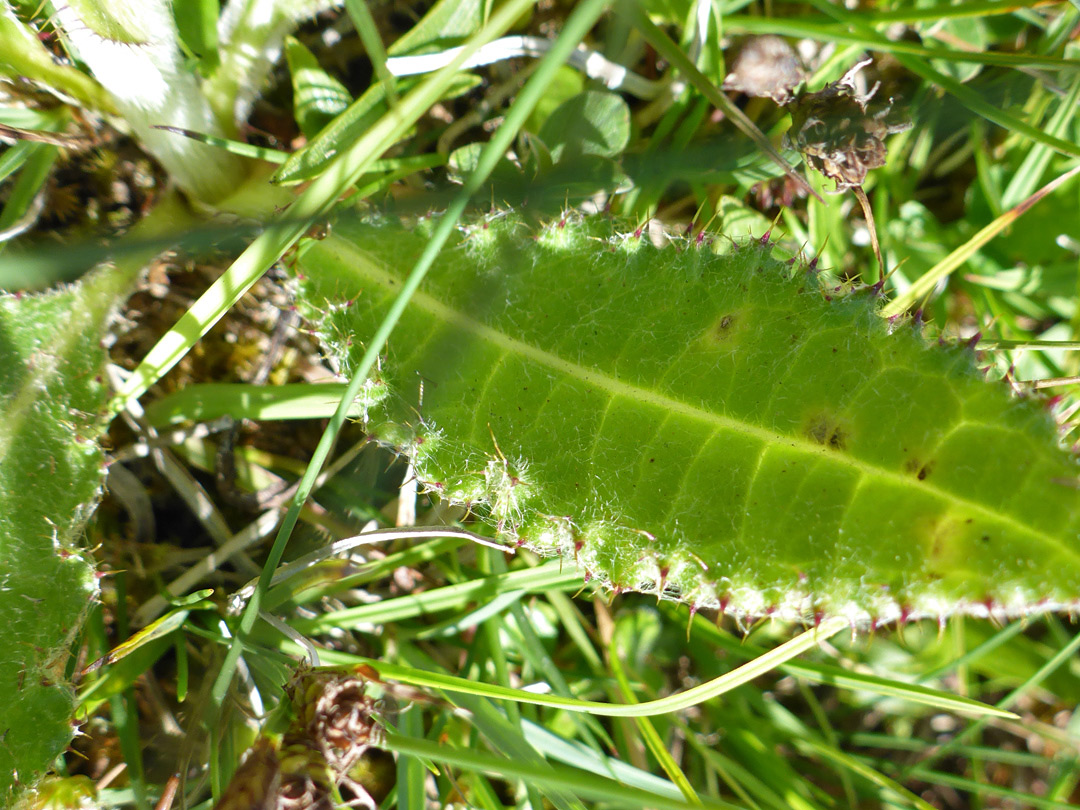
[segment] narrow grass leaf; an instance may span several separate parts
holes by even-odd
[[[372,668],[383,678],[417,686],[551,707],[612,717],[646,717],[682,710],[717,697],[768,672],[848,627],[846,620],[832,618],[724,675],[687,690],[659,699],[631,705],[619,705],[572,699],[480,683],[444,674],[426,672],[372,659],[357,658]]]
[[[959,247],[915,281],[905,290],[883,308],[883,315],[890,317],[901,314],[929,296],[939,282],[964,264],[983,246],[1027,212],[1034,205],[1080,172],[1080,164],[1058,177],[1017,205],[1002,214],[974,235],[963,245]]]
[[[522,723],[525,737],[536,750],[546,756],[566,764],[603,774],[623,784],[675,799],[685,795],[676,785],[652,773],[635,767],[629,763],[594,750],[580,742],[560,736],[536,723],[527,720]]]
[[[368,8],[365,0],[345,0],[346,11],[352,19],[358,33],[391,107],[396,106],[398,98],[395,78],[387,68],[387,53],[383,45],[378,27]]]
[[[6,239],[31,226],[41,209],[42,200],[38,199],[38,195],[42,193],[46,183],[60,154],[59,148],[55,145],[42,143],[32,143],[0,213],[0,235],[5,236],[5,242],[0,242],[0,249],[6,246]]]
[[[970,794],[974,797],[983,797],[994,796],[1020,807],[1042,810],[1075,810],[1076,805],[1070,802],[1042,798],[1027,792],[1023,792],[985,781],[977,781],[964,777],[920,767],[912,770],[908,773],[908,777],[932,784],[942,785]]]
[[[397,810],[423,810],[426,806],[426,779],[427,773],[423,763],[416,757],[406,755],[397,757]],[[424,733],[423,718],[415,706],[411,711],[406,711],[400,716],[399,729],[410,736]]]
[[[848,670],[840,667],[802,661],[790,661],[780,666],[780,671],[813,682],[856,691],[862,691],[897,698],[947,711],[974,716],[988,715],[1008,719],[1017,719],[1014,713],[965,697],[919,685]],[[744,658],[762,654],[764,650],[751,642],[737,639],[722,631],[702,616],[695,616],[692,628],[692,636],[712,646],[722,647],[728,654]]]
[[[1056,350],[1065,351],[1071,351],[1080,350],[1080,341],[1065,341],[1033,339],[1029,340],[983,339],[977,345],[977,349],[982,350],[1015,351],[1019,350],[1052,351]]]
[[[1011,132],[1018,132],[1035,141],[1070,156],[1080,156],[1080,145],[1050,135],[1014,115],[991,104],[981,97],[976,91],[933,68],[920,57],[895,50],[894,57],[907,69],[925,80],[942,88],[975,113]],[[851,25],[867,39],[867,47],[876,50],[889,48],[890,41],[861,22],[846,10],[823,0],[811,0],[816,7],[840,22]],[[936,58],[962,60],[961,51],[946,51]],[[1075,65],[1075,60],[1059,60],[1059,66]]]
[[[418,566],[432,561],[450,553],[464,541],[451,537],[415,545],[377,560],[373,560],[359,567],[348,560],[332,560],[320,563],[314,563],[302,570],[291,572],[293,578],[274,578],[273,583],[265,598],[266,610],[273,610],[287,601],[299,605],[319,600],[329,595],[389,576],[393,571],[402,566]],[[290,567],[283,566],[277,574]]]
[[[700,805],[701,799],[657,732],[655,727],[647,717],[635,717],[634,720],[647,748],[671,780],[676,785],[686,801]],[[609,649],[609,663],[618,683],[624,701],[632,706],[638,703],[619,658],[619,651],[613,642]]]
[[[908,805],[923,810],[937,810],[932,805],[895,781],[857,759],[835,748],[810,739],[803,738],[795,740],[795,745],[805,753],[826,759],[892,794]]]
[[[469,712],[471,722],[484,737],[493,750],[520,762],[529,764],[539,770],[550,770],[550,766],[526,738],[521,728],[505,716],[487,700],[476,696],[456,695],[454,702]],[[542,783],[536,783],[544,797],[559,810],[584,810],[582,803],[570,792],[557,786]],[[534,783],[526,783],[531,788]]]
[[[22,167],[33,152],[33,144],[29,141],[21,140],[0,153],[0,182]]]
[[[170,612],[139,631],[115,647],[106,655],[83,668],[81,675],[83,676],[97,670],[104,665],[116,663],[151,641],[166,636],[183,626],[190,612],[187,608]]]
[[[825,42],[852,44],[865,49],[904,56],[1008,67],[1080,68],[1079,61],[1033,53],[1007,53],[992,51],[966,51],[929,47],[905,40],[891,40],[867,27],[879,21],[868,16],[851,13],[845,16],[855,30],[840,28],[826,17],[808,19],[804,17],[755,17],[739,15],[724,16],[725,25],[731,33],[748,34],[769,34],[813,39]]]
[[[210,422],[226,416],[263,421],[328,418],[336,411],[346,387],[343,383],[299,383],[276,386],[258,386],[236,383],[201,383],[187,386],[151,403],[146,410],[147,423],[153,427],[160,428],[187,422]],[[366,409],[376,403],[362,391],[348,412],[350,418],[361,417]]]
[[[1049,164],[1054,152],[1048,145],[1037,143],[1032,145],[1020,166],[1013,175],[1001,198],[1001,207],[1010,208],[1019,204],[1028,196],[1035,191]],[[1067,95],[1059,101],[1059,106],[1045,126],[1046,133],[1055,137],[1065,137],[1069,127],[1075,119],[1080,98],[1080,72],[1078,72]]]
[[[258,146],[210,134],[174,126],[162,125],[153,125],[153,129],[164,131],[202,143],[220,148],[227,152],[240,156],[261,160],[271,163],[278,164],[283,163],[290,155],[286,152],[270,148]]]
[[[477,600],[494,598],[506,593],[519,592],[543,592],[549,589],[578,590],[581,583],[581,574],[571,566],[566,566],[566,571],[558,562],[550,562],[542,566],[484,578],[478,578],[422,592],[330,612],[311,618],[298,618],[292,623],[300,632],[311,635],[326,632],[335,628],[350,628],[363,627],[373,624],[389,624],[444,610],[460,609]]]
[[[1021,0],[1017,2],[1001,2],[1001,0],[977,0],[973,2],[940,2],[913,7],[905,6],[892,9],[883,9],[875,8],[866,14],[867,22],[876,25],[885,25],[893,23],[937,22],[941,20],[956,19],[967,17],[982,17],[1012,14],[1021,9],[1033,8],[1043,4],[1043,0]]]
[[[501,776],[526,780],[568,790],[582,797],[596,799],[612,805],[640,808],[650,807],[659,810],[699,810],[702,806],[719,810],[738,810],[736,805],[711,799],[705,800],[700,805],[671,799],[664,796],[624,785],[591,773],[563,766],[548,764],[542,768],[527,762],[521,762],[467,749],[434,743],[429,741],[390,733],[386,740],[386,748],[401,753],[425,756],[434,761],[472,770],[477,770]]]

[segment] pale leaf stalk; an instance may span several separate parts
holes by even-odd
[[[149,153],[156,158],[180,187],[201,201],[212,203],[231,194],[247,173],[244,163],[235,156],[190,139],[179,137],[153,127],[165,125],[217,135],[224,135],[193,74],[185,68],[178,44],[178,33],[167,3],[162,0],[111,0],[107,4],[88,0],[71,0],[56,7],[54,19],[70,50],[82,61],[111,96],[121,119]]]
[[[246,292],[278,258],[366,172],[389,146],[398,140],[449,87],[461,65],[476,48],[505,30],[531,3],[518,0],[500,9],[451,64],[434,75],[402,100],[401,104],[368,130],[362,138],[343,146],[333,164],[300,195],[290,207],[255,240],[146,355],[118,394],[113,406],[115,410],[122,409],[132,399],[137,398],[174,366],[187,352]]]
[[[220,44],[220,64],[205,85],[204,91],[210,105],[226,127],[247,120],[254,102],[264,88],[271,70],[277,61],[285,38],[299,22],[341,3],[331,0],[231,0],[224,8],[218,23],[218,36]]]
[[[115,112],[111,98],[97,82],[71,66],[57,64],[52,55],[33,31],[20,20],[12,10],[8,0],[4,0],[0,5],[0,74],[11,78],[28,79],[43,85],[65,100],[72,100],[81,105],[105,113]]]

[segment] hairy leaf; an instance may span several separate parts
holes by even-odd
[[[396,330],[376,382],[386,396],[368,415],[371,435],[408,453],[426,490],[482,513],[511,541],[581,561],[589,573],[616,588],[658,593],[749,617],[773,614],[801,618],[843,615],[860,625],[909,616],[1008,613],[1076,605],[1080,596],[1080,503],[1076,459],[1058,447],[1054,424],[1038,403],[1012,398],[1004,387],[985,383],[967,350],[930,346],[907,324],[891,334],[872,295],[823,290],[811,269],[774,258],[769,244],[687,241],[661,249],[599,217],[582,223],[559,221],[535,232],[514,217],[497,215],[468,228],[442,256]],[[390,225],[356,225],[307,246],[301,260],[303,305],[345,371],[355,364],[425,242],[426,222],[412,232]]]
[[[105,355],[100,342],[119,289],[127,282],[119,272],[106,272],[59,291],[30,296],[4,295],[0,298],[0,392],[3,398],[0,438],[0,620],[4,634],[0,661],[0,806],[10,806],[12,796],[35,783],[73,736],[73,694],[65,677],[71,644],[97,589],[93,570],[77,544],[84,523],[95,505],[104,474],[104,459],[97,441],[107,423],[103,417],[107,389],[101,376]]]

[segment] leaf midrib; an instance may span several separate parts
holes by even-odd
[[[488,342],[587,384],[618,395],[759,439],[771,445],[784,445],[848,466],[866,476],[874,476],[918,490],[978,513],[1080,559],[1080,553],[1069,549],[1059,538],[1021,522],[1012,516],[934,485],[867,462],[849,454],[839,453],[799,437],[776,432],[766,428],[690,405],[680,400],[626,383],[600,371],[584,367],[525,342],[515,339],[444,304],[423,291],[416,291],[410,305],[423,308],[435,317],[465,330]],[[332,242],[336,250],[350,254],[344,263],[363,277],[389,290],[399,288],[401,283],[377,256],[338,236],[328,236],[322,244]]]

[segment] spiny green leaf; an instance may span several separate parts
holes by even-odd
[[[32,296],[0,296],[0,392],[3,404],[0,434],[0,620],[5,632],[0,651],[0,802],[5,807],[19,791],[32,785],[72,738],[73,694],[64,677],[70,645],[97,589],[92,567],[76,545],[83,525],[94,507],[104,474],[104,459],[97,441],[106,423],[102,416],[108,391],[101,376],[105,355],[100,343],[119,291],[128,282],[121,272],[103,272],[63,290]]]
[[[410,454],[418,478],[430,492],[483,513],[507,540],[579,560],[591,574],[614,587],[674,596],[696,607],[719,607],[742,616],[843,616],[860,625],[909,616],[1020,614],[1077,603],[1080,595],[1080,504],[1076,459],[1059,447],[1053,422],[1038,403],[1012,398],[1004,387],[985,383],[967,350],[930,346],[907,324],[890,331],[872,295],[824,289],[809,268],[784,262],[759,240],[734,249],[723,239],[677,243],[661,249],[603,219],[555,222],[535,233],[513,216],[496,215],[472,226],[443,254],[396,330],[376,384],[388,393],[368,414],[371,435]],[[378,324],[426,239],[427,222],[413,231],[377,223],[339,227],[332,238],[307,244],[301,258],[303,307],[346,372]]]

